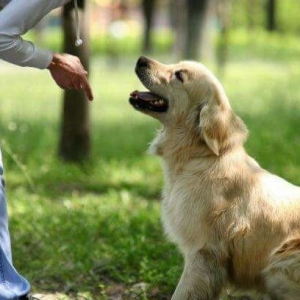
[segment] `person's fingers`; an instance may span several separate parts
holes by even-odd
[[[92,101],[94,98],[92,90],[89,84],[88,83],[85,87],[85,89],[84,89],[87,96],[90,101]]]
[[[66,89],[70,89],[74,88],[74,84],[76,84],[76,82],[75,78],[70,77],[68,78],[62,78],[61,82],[63,83]]]
[[[65,89],[65,87],[59,83],[57,81],[56,83],[61,89]]]
[[[64,56],[65,64],[58,64],[53,67],[50,71],[53,78],[56,82],[59,87],[63,89],[69,89],[84,90],[85,93],[88,99],[92,101],[94,98],[92,90],[87,78],[87,71],[85,71],[78,58],[70,56]]]
[[[94,98],[92,90],[90,85],[86,77],[84,77],[84,79],[82,83],[83,83],[83,88],[89,100],[92,101]]]
[[[63,89],[72,89],[76,88],[74,86],[74,82],[71,80],[64,80],[66,81],[62,81],[61,83],[63,87]]]
[[[81,90],[83,85],[82,86],[81,79],[82,78],[75,78],[77,79],[73,79],[72,84],[72,85],[74,89]]]
[[[79,87],[82,91],[84,89],[84,85],[81,81],[79,84]]]
[[[58,80],[55,80],[56,84],[62,89],[68,89],[72,86],[69,84],[70,85],[66,84],[66,82],[62,82]]]

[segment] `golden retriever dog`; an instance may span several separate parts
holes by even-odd
[[[256,161],[247,154],[243,146],[247,136],[247,129],[243,122],[234,112],[220,83],[212,73],[200,63],[192,62],[181,62],[177,64],[166,65],[145,57],[140,57],[136,65],[136,73],[143,84],[149,91],[145,92],[133,91],[130,96],[130,103],[136,109],[159,120],[164,125],[150,146],[150,152],[162,157],[165,182],[162,205],[162,219],[165,231],[170,239],[178,246],[184,257],[185,267],[171,300],[208,300],[219,299],[229,287],[257,293],[259,299],[293,300],[300,299],[300,188],[262,169]]]

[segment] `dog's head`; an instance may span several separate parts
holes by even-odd
[[[227,149],[237,143],[242,144],[247,136],[247,131],[243,122],[233,112],[226,95],[221,85],[214,75],[205,67],[199,63],[188,61],[181,62],[177,64],[165,65],[154,60],[143,56],[138,59],[135,70],[143,85],[150,91],[146,92],[135,91],[131,93],[129,101],[134,108],[159,120],[163,123],[165,127],[179,127],[183,125],[190,130],[194,130],[200,138],[215,155],[219,155]]]

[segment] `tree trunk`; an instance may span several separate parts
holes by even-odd
[[[217,3],[217,13],[219,21],[220,27],[220,32],[217,45],[217,58],[218,70],[219,76],[223,76],[225,68],[226,61],[228,60],[229,44],[229,34],[231,15],[231,4],[232,6],[231,0],[218,0]]]
[[[85,94],[83,91],[71,90],[65,90],[64,93],[62,123],[60,145],[59,153],[62,159],[67,161],[80,162],[88,158],[90,149],[90,136],[89,117],[88,102]],[[80,9],[80,28],[82,38],[84,42],[80,47],[75,47],[76,33],[76,29],[74,13],[75,14],[73,2],[70,2],[63,7],[63,21],[64,43],[63,51],[76,56],[80,59],[85,69],[89,72],[89,45],[87,25],[86,8],[87,1],[83,0],[78,0],[78,5]]]
[[[172,7],[173,20],[173,24],[175,31],[176,35],[174,47],[174,51],[177,58],[178,59],[180,60],[184,58],[185,48],[185,46],[187,41],[186,32],[187,14],[186,1],[188,0],[176,0],[174,3],[170,0],[170,4]]]
[[[144,27],[143,44],[143,51],[147,53],[151,52],[152,49],[151,32],[153,25],[153,20],[155,9],[156,4],[156,0],[143,0],[142,3],[143,12],[144,16],[145,23]]]
[[[276,0],[268,0],[267,3],[267,8],[266,6],[267,12],[267,30],[270,31],[275,31],[277,29],[276,26]]]
[[[186,45],[185,52],[185,58],[189,59],[198,60],[200,56],[200,50],[203,45],[205,30],[206,17],[207,15],[209,5],[209,0],[187,0],[187,40],[185,44]]]

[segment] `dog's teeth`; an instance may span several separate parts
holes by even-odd
[[[150,105],[157,106],[161,106],[165,104],[165,101],[162,99],[158,99],[160,100],[154,100],[150,101]]]

